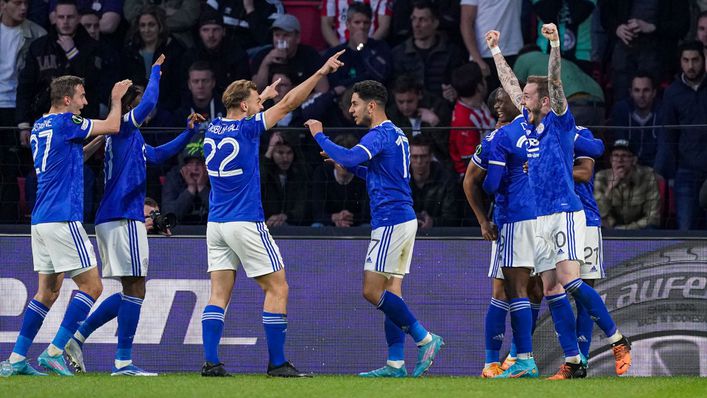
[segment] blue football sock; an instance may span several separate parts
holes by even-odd
[[[487,310],[485,321],[485,350],[486,354],[485,363],[500,362],[499,354],[504,338],[506,317],[509,309],[509,303],[507,302],[492,298]]]
[[[103,301],[79,327],[78,331],[86,340],[95,330],[111,320],[117,317],[122,301],[122,293],[117,293],[110,296]],[[80,345],[84,342],[79,341]]]
[[[541,303],[535,303],[531,302],[532,322],[532,332],[534,333],[537,323],[537,321],[539,314],[541,306]]]
[[[607,309],[605,304],[597,292],[591,287],[578,278],[564,286],[565,290],[571,294],[587,311],[607,337],[613,336],[617,331],[616,326]]]
[[[387,291],[384,291],[378,304],[377,308],[386,314],[394,324],[401,328],[404,332],[410,334],[416,343],[419,342],[427,336],[428,332],[417,320],[413,314],[412,314],[402,298],[394,294]]]
[[[59,330],[53,340],[52,343],[56,348],[63,351],[66,344],[76,331],[81,323],[86,319],[95,301],[91,296],[84,292],[78,291],[70,301]]]
[[[205,361],[215,364],[220,363],[218,356],[218,346],[223,332],[225,311],[223,308],[213,305],[207,305],[204,310],[202,317],[202,336],[205,354]]]
[[[388,361],[404,361],[404,346],[406,334],[387,316],[385,318],[385,335],[388,346]]]
[[[557,336],[564,353],[565,357],[573,357],[579,355],[579,352],[576,338],[575,321],[573,311],[565,293],[546,297],[553,320]]]
[[[131,360],[132,346],[140,315],[141,307],[144,299],[123,295],[122,300],[118,314],[118,343],[116,357],[117,360]]]
[[[532,314],[530,308],[530,303],[528,298],[517,298],[511,300],[510,303],[511,323],[513,331],[513,340],[517,348],[517,352],[520,354],[527,354],[532,353],[532,337],[531,333],[532,321]]]
[[[584,355],[585,358],[589,358],[589,352],[591,344],[592,334],[594,325],[594,321],[592,320],[590,315],[584,306],[582,306],[580,302],[575,300],[577,312],[576,328],[577,336],[577,340],[580,352]]]
[[[33,299],[29,303],[24,313],[22,325],[13,350],[13,353],[26,357],[29,348],[42,325],[45,318],[49,310],[45,305],[38,301]]]
[[[286,338],[287,324],[287,314],[282,314],[263,312],[262,314],[263,326],[265,330],[267,341],[269,357],[269,364],[273,366],[279,366],[286,362],[284,351],[284,347]]]
[[[512,358],[517,358],[517,347],[515,343],[515,340],[512,334],[512,338],[511,342],[508,356]]]

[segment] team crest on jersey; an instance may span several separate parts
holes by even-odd
[[[81,125],[84,121],[83,117],[82,117],[79,115],[72,115],[71,120],[72,118],[73,123],[78,124],[76,125]]]
[[[542,134],[544,130],[544,124],[542,122],[537,126],[536,131],[537,134]]]

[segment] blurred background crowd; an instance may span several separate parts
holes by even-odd
[[[0,224],[29,223],[37,185],[28,142],[32,122],[49,109],[48,83],[54,78],[68,73],[85,78],[88,103],[81,114],[86,117],[105,117],[113,82],[126,78],[145,86],[153,60],[165,53],[158,105],[142,128],[147,144],[160,145],[180,133],[190,112],[199,112],[208,120],[226,115],[220,95],[232,80],[251,79],[261,88],[281,78],[276,104],[289,90],[315,72],[329,55],[344,48],[344,67],[319,84],[310,98],[261,138],[261,180],[263,205],[268,226],[349,226],[367,225],[371,217],[364,182],[322,163],[318,147],[301,125],[311,117],[322,121],[326,131],[340,146],[353,147],[366,131],[355,126],[348,112],[352,84],[371,78],[389,87],[388,117],[410,136],[411,188],[420,228],[470,226],[476,223],[461,190],[461,180],[479,141],[496,127],[498,111],[488,96],[500,84],[483,34],[492,28],[501,32],[500,48],[521,82],[531,75],[547,75],[549,44],[538,32],[543,23],[554,22],[560,29],[564,91],[578,125],[587,126],[606,143],[606,153],[596,164],[595,194],[605,228],[636,229],[658,228],[705,229],[707,194],[707,89],[705,57],[707,42],[707,0],[345,0],[0,0]],[[209,183],[204,163],[202,133],[177,157],[162,167],[148,167],[149,208],[176,214],[179,224],[205,224],[208,216]],[[103,191],[103,155],[100,151],[85,163],[85,223],[91,223]]]

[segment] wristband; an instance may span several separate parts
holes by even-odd
[[[500,48],[497,46],[492,48],[491,47],[490,51],[492,55],[500,54],[501,52]]]
[[[74,47],[68,51],[65,52],[66,57],[70,60],[74,58],[77,54],[78,56],[79,50],[75,47]]]
[[[550,44],[552,48],[556,48],[560,47],[560,41],[558,40],[552,40],[551,39]]]

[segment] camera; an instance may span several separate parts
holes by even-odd
[[[163,233],[167,233],[169,229],[175,227],[177,223],[176,216],[174,213],[169,213],[163,214],[158,210],[154,210],[150,212],[150,217],[153,221],[153,226],[156,231]]]

